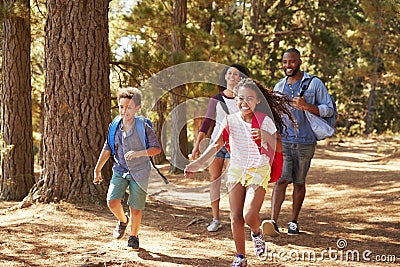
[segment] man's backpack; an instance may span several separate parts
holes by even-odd
[[[333,115],[329,117],[322,117],[331,127],[335,128],[336,120],[337,122],[338,113],[335,100],[333,96],[330,94],[328,95],[330,96],[333,106]],[[306,79],[303,84],[302,87],[302,89],[300,93],[300,97],[302,97],[308,88],[311,83],[311,81],[317,76],[313,76],[309,79]]]
[[[149,119],[142,116],[135,116],[135,126],[141,143],[147,150],[149,147],[148,138],[146,134],[145,126],[146,122],[150,127],[152,127],[152,123]],[[108,131],[107,142],[109,145],[111,149],[111,156],[114,157],[115,155],[115,135],[117,130],[119,126],[122,121],[122,117],[118,114],[111,123],[110,123]],[[155,165],[151,157],[149,157],[151,163],[154,168],[161,177],[165,183],[166,184],[170,183],[167,179],[159,170]]]
[[[282,152],[278,152],[274,151],[268,143],[268,149],[265,149],[261,144],[261,140],[257,139],[259,140],[254,140],[259,150],[260,154],[264,154],[268,156],[272,160],[271,165],[271,170],[269,183],[276,182],[281,177],[283,165],[283,156]],[[262,123],[267,115],[267,114],[257,111],[255,111],[252,120],[252,128],[260,129]],[[223,139],[225,143],[225,147],[227,148],[228,152],[230,152],[229,139],[229,129],[225,128],[222,133]]]

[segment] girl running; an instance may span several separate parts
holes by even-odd
[[[231,158],[227,173],[227,181],[231,219],[231,227],[237,254],[231,266],[247,266],[245,247],[245,224],[250,228],[256,257],[262,258],[265,251],[264,237],[260,228],[259,212],[262,205],[270,178],[272,158],[275,152],[281,153],[282,149],[278,131],[282,131],[284,126],[282,117],[286,115],[292,120],[292,116],[286,105],[290,102],[287,98],[275,95],[264,87],[260,83],[249,78],[241,80],[234,89],[235,99],[239,112],[227,115],[223,122],[223,126],[216,139],[199,158],[186,166],[185,171],[185,177],[189,177],[191,173],[199,171],[211,157],[217,153],[221,147],[229,142]],[[260,129],[252,128],[253,121],[262,118],[258,123]],[[259,133],[261,129],[261,140],[256,143]],[[224,140],[223,136],[228,136],[229,140]]]

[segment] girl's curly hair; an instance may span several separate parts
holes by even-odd
[[[259,81],[249,78],[245,78],[240,81],[233,90],[236,96],[240,88],[245,87],[250,89],[256,92],[260,101],[260,103],[256,106],[256,110],[264,113],[273,118],[276,127],[281,135],[282,134],[286,133],[286,126],[283,121],[283,117],[286,115],[296,128],[297,124],[295,119],[290,110],[289,111],[289,106],[291,106],[291,100],[287,96],[274,92],[270,89],[262,85]]]

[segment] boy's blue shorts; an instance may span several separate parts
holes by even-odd
[[[113,173],[108,190],[107,197],[107,201],[118,199],[124,200],[126,190],[129,186],[129,195],[127,203],[129,206],[137,210],[144,210],[147,192],[148,184],[149,179],[145,179],[142,181],[137,181],[133,180],[131,175],[127,175],[124,177],[114,171]]]

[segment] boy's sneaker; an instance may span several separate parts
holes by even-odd
[[[124,223],[120,221],[119,220],[113,232],[113,236],[115,239],[119,239],[122,238],[125,232],[127,226],[129,222],[129,217],[127,216],[126,215],[127,221],[128,222]]]
[[[251,236],[254,243],[254,251],[256,256],[260,258],[265,252],[265,244],[264,237],[261,231],[256,235],[255,236],[252,232]]]
[[[264,220],[261,225],[262,230],[263,234],[268,236],[273,237],[279,236],[280,232],[279,233],[279,229],[275,221],[273,220]]]
[[[128,242],[128,248],[135,250],[139,250],[139,238],[136,236],[130,236]]]
[[[214,232],[219,230],[222,226],[220,222],[218,221],[220,220],[213,219],[210,223],[208,227],[207,228],[208,231],[210,232]]]
[[[288,225],[288,235],[297,235],[301,232],[299,232],[298,223],[293,221],[294,222],[290,222]]]
[[[240,254],[241,255],[237,255],[235,259],[231,265],[229,266],[232,267],[247,267],[247,261],[244,257],[244,256]]]

